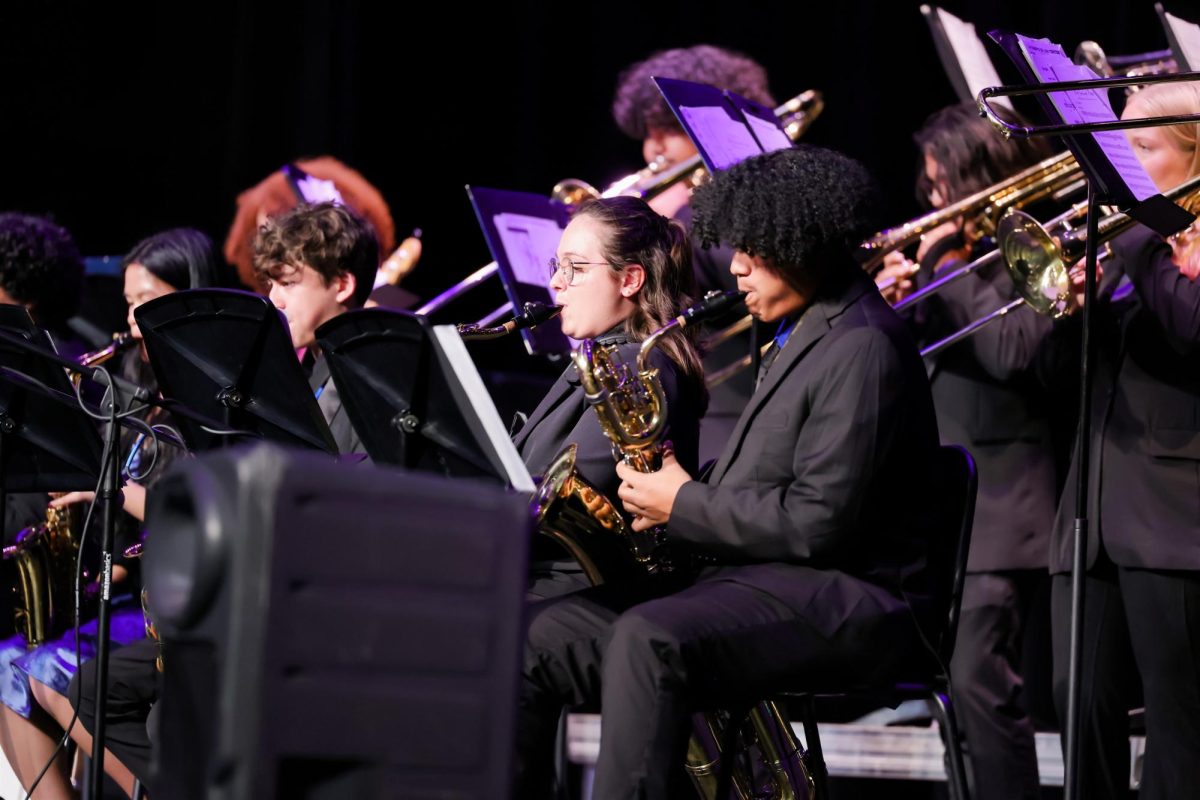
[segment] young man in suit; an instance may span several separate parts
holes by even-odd
[[[363,453],[362,444],[343,409],[327,363],[316,348],[315,332],[321,325],[348,310],[361,307],[371,292],[375,273],[379,263],[379,246],[370,224],[340,203],[324,202],[311,205],[302,205],[269,220],[260,228],[254,243],[254,267],[259,279],[267,286],[269,299],[286,316],[293,344],[309,372],[311,386],[340,451],[344,453]]]
[[[673,798],[694,712],[762,699],[780,688],[851,676],[868,680],[921,650],[919,625],[928,617],[927,536],[932,505],[921,497],[939,442],[925,370],[903,325],[851,257],[855,246],[871,230],[875,188],[861,165],[831,150],[799,147],[755,157],[715,177],[693,197],[697,230],[707,243],[724,241],[736,250],[731,270],[753,316],[779,327],[752,396],[720,458],[704,480],[696,480],[669,456],[657,474],[619,469],[623,482],[619,494],[637,529],[665,524],[668,540],[704,554],[712,563],[694,576],[587,589],[532,608],[520,708],[518,795],[547,796],[550,744],[561,707],[600,702],[604,719],[594,798]]]

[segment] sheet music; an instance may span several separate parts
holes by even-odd
[[[732,120],[726,107],[708,106],[689,106],[679,105],[679,114],[683,116],[698,145],[708,156],[714,168],[718,170],[726,169],[741,161],[761,153],[761,149],[747,128],[738,120]]]
[[[1180,18],[1164,11],[1162,15],[1165,24],[1169,26],[1170,30],[1179,46],[1184,63],[1179,66],[1188,71],[1200,71],[1200,25]]]
[[[1101,131],[1090,134],[1139,202],[1160,193],[1142,166],[1123,131]],[[1049,82],[1096,79],[1100,77],[1087,67],[1074,64],[1059,45],[1044,39],[1033,39],[1017,35],[1020,47],[1028,62],[1042,82]],[[1065,122],[1069,124],[1117,120],[1104,90],[1089,89],[1069,92],[1051,92],[1049,97]]]
[[[788,149],[792,147],[792,143],[785,132],[781,129],[777,121],[767,120],[751,113],[742,113],[743,117],[763,148],[762,152],[772,152],[783,149]]]
[[[474,363],[454,325],[439,325],[432,328],[432,334],[451,366],[449,377],[458,381],[472,405],[474,411],[483,428],[493,452],[498,456],[509,484],[514,490],[532,494],[536,487],[495,407]]]
[[[973,25],[940,8],[936,8],[938,18],[959,64],[972,95],[977,97],[982,89],[1001,85],[1001,81],[995,66],[987,52]],[[1011,110],[1013,108],[1008,98],[998,98],[993,101]]]
[[[494,216],[493,220],[515,278],[518,282],[546,288],[549,282],[549,261],[555,254],[563,230],[555,220],[516,213],[499,213]]]

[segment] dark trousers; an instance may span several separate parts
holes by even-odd
[[[1037,800],[1040,796],[1034,728],[1022,702],[1021,648],[1026,620],[1046,572],[1015,572],[967,574],[951,670],[956,712],[965,733],[973,777],[972,797],[978,800],[1007,800],[1023,798]]]
[[[1147,740],[1139,795],[1143,800],[1194,797],[1200,785],[1200,572],[1144,570],[1115,566],[1101,554],[1101,561],[1086,577],[1081,686],[1082,758],[1079,769],[1083,798],[1128,798],[1130,764],[1128,711],[1139,703],[1139,686],[1144,700]],[[1065,720],[1069,671],[1070,575],[1056,575],[1053,580],[1052,607],[1054,631],[1055,697],[1061,719]]]
[[[107,748],[139,779],[146,783],[150,771],[151,743],[147,730],[147,719],[159,692],[159,674],[156,668],[157,643],[146,638],[111,651],[109,661],[105,738]],[[79,721],[90,734],[94,729],[96,662],[92,660],[84,664],[72,679],[67,695],[74,704],[78,697]]]
[[[550,791],[554,734],[562,708],[600,705],[603,717],[600,751],[593,794],[596,800],[623,798],[675,798],[685,795],[679,781],[694,712],[712,708],[737,707],[762,699],[786,687],[794,688],[869,678],[919,647],[916,628],[906,608],[877,589],[842,574],[795,566],[786,598],[746,582],[749,568],[726,568],[674,593],[667,582],[598,586],[532,606],[519,710],[517,798],[546,798]]]

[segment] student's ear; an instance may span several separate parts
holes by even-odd
[[[336,293],[335,297],[338,303],[342,305],[349,305],[356,292],[357,285],[356,276],[351,272],[345,271],[339,273],[334,279],[334,284],[336,288]]]
[[[621,282],[620,291],[622,295],[627,298],[632,298],[640,291],[645,282],[645,268],[639,264],[628,264],[621,273]]]

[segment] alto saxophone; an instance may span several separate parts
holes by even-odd
[[[81,510],[77,505],[63,508],[48,507],[43,521],[20,531],[14,543],[3,548],[3,559],[12,561],[16,567],[16,581],[13,587],[15,627],[31,649],[63,633],[72,623],[75,566],[80,547]],[[95,366],[112,358],[134,343],[129,333],[119,333],[106,348],[81,356],[80,365]]]
[[[774,702],[762,700],[740,721],[725,711],[695,714],[685,767],[698,794],[705,800],[728,800],[718,795],[721,767],[730,770],[730,783],[735,800],[810,800],[815,797],[815,784],[805,762],[805,754],[786,719]],[[650,365],[648,357],[670,331],[719,315],[742,299],[743,293],[714,291],[646,338],[637,354],[636,371],[621,360],[616,346],[599,347],[589,339],[572,356],[588,402],[598,414],[603,430],[612,443],[614,456],[641,472],[655,472],[661,467],[668,406],[657,369]],[[664,530],[654,529],[638,534],[628,527],[611,502],[579,477],[573,467],[575,448],[572,443],[551,463],[534,505],[539,531],[561,543],[578,561],[593,584],[629,575],[630,562],[647,574],[671,570],[670,556],[664,556]],[[722,753],[722,743],[730,738],[730,725],[737,725],[733,738],[737,753],[752,753],[748,771],[739,758]],[[623,565],[612,547],[622,541],[628,558]]]

